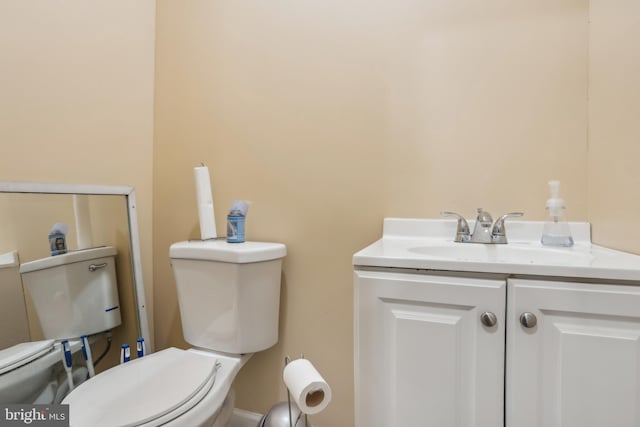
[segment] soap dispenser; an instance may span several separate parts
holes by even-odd
[[[548,220],[545,222],[541,240],[543,245],[554,246],[561,246],[568,247],[573,246],[574,242],[565,215],[565,208],[564,201],[559,196],[559,192],[560,182],[556,180],[549,182],[551,196],[546,203],[546,209],[549,216]]]

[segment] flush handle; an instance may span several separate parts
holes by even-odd
[[[491,327],[495,326],[497,323],[497,316],[492,312],[483,312],[480,317],[481,322],[484,326]]]
[[[104,268],[108,265],[107,263],[103,263],[101,264],[91,264],[88,268],[90,272],[94,272],[97,270]]]
[[[520,318],[520,322],[523,327],[527,328],[531,328],[535,327],[537,323],[537,319],[535,315],[533,313],[529,312],[525,312],[521,314]]]

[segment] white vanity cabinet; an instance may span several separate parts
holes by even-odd
[[[569,248],[541,246],[542,222],[512,221],[507,225],[508,244],[473,244],[453,242],[457,229],[457,221],[386,218],[382,238],[354,254],[355,311],[355,418],[357,427],[640,427],[640,257],[592,244],[588,223],[570,223],[575,245]]]
[[[508,279],[507,313],[506,422],[507,427],[640,427],[640,286],[604,284],[592,284],[539,280]],[[520,318],[525,313],[536,319],[535,326]]]
[[[400,272],[396,269],[372,270],[355,270],[355,319],[356,427],[395,427],[414,426],[437,427],[635,427],[640,426],[640,286],[614,284],[508,278],[485,279],[467,274],[462,277],[424,272]],[[485,326],[487,312],[495,315],[495,326]]]
[[[355,271],[355,295],[356,427],[395,427],[424,426],[431,427],[478,426],[503,426],[505,307],[506,281],[432,275],[367,271]],[[485,313],[486,323],[491,324],[491,316],[495,316],[495,326],[485,326],[479,319]]]

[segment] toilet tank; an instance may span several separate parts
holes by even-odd
[[[50,339],[61,339],[93,334],[112,329],[121,324],[121,318],[117,286],[115,264],[116,249],[112,247],[100,247],[70,252],[25,263],[20,268],[23,284],[28,290],[31,298],[45,338]]]
[[[197,347],[229,353],[240,354],[252,353],[266,349],[277,343],[282,259],[286,254],[286,248],[284,244],[259,242],[228,243],[223,240],[193,241],[175,243],[170,248],[170,256],[176,284],[184,337],[187,342]]]

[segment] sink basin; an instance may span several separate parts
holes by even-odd
[[[592,261],[593,257],[590,252],[574,250],[576,248],[553,248],[511,244],[499,245],[457,243],[457,244],[444,243],[440,245],[419,246],[408,248],[409,252],[419,254],[433,259],[477,262],[497,262],[527,264],[562,265],[566,264],[577,265],[587,265]]]
[[[453,243],[457,225],[455,221],[445,220],[385,218],[382,238],[356,253],[353,258],[354,265],[362,267],[384,267],[441,271],[473,272],[518,275],[640,281],[640,263],[638,256],[592,244],[589,223],[570,223],[575,245],[569,248],[543,246],[540,241],[544,223],[540,221],[511,221],[508,225],[508,244]]]

